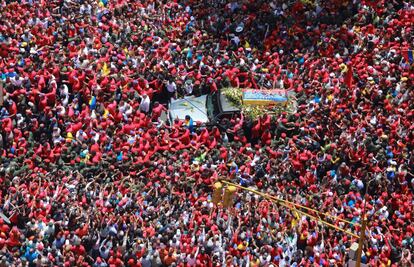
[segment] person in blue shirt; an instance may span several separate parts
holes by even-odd
[[[190,131],[192,134],[194,131],[194,123],[192,119],[189,115],[186,115],[185,118],[185,125]]]
[[[35,259],[37,259],[39,254],[37,252],[34,248],[28,247],[27,246],[26,253],[25,252],[24,256],[29,262],[31,264],[33,263]]]

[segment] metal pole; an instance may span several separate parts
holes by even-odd
[[[222,183],[236,187],[253,193],[261,196],[272,201],[272,202],[276,202],[280,205],[292,210],[294,209],[297,212],[310,218],[320,222],[330,227],[347,234],[355,238],[360,238],[360,236],[353,233],[345,230],[339,227],[334,225],[303,211],[296,209],[298,206],[302,207],[301,205],[281,199],[275,197],[258,191],[256,190],[244,187],[225,180],[221,180]]]
[[[366,210],[366,205],[367,199],[366,199],[368,192],[368,191],[370,184],[376,178],[372,178],[374,179],[369,180],[367,184],[365,189],[364,202],[362,217],[362,223],[360,236],[358,246],[357,256],[356,267],[360,267],[361,265],[361,261],[363,244],[365,237],[365,233],[367,221]]]
[[[4,106],[3,105],[4,100],[3,91],[3,82],[4,81],[0,80],[0,107]]]
[[[355,226],[359,226],[360,224],[355,222],[351,222],[343,219],[336,216],[334,216],[328,213],[324,213],[319,211],[302,205],[292,202],[278,198],[268,195],[268,197],[270,197],[274,199],[275,200],[292,205],[296,208],[300,208],[317,213],[319,215],[317,216],[322,215],[348,224],[352,224]],[[264,194],[258,191],[243,187],[233,183],[229,182],[225,180],[222,180],[222,182],[227,184],[232,185],[245,190],[258,194]]]
[[[367,221],[366,218],[363,218],[361,230],[358,246],[357,256],[356,267],[360,267],[361,265],[361,260],[363,244],[365,237],[365,233]]]
[[[366,220],[366,205],[367,199],[366,199],[368,192],[369,187],[372,181],[376,180],[376,178],[371,178],[373,179],[369,180],[367,184],[365,189],[364,202],[363,211],[362,216],[364,217],[361,219]]]
[[[266,26],[266,31],[264,36],[263,43],[265,42],[268,34],[269,28],[270,25],[266,23],[267,27]]]

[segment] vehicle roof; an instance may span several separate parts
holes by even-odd
[[[178,117],[179,120],[184,120],[186,115],[189,115],[192,119],[194,121],[200,122],[204,123],[209,121],[206,108],[206,99],[207,95],[203,95],[198,97],[192,96],[185,97],[181,99],[175,99],[171,100],[169,108],[170,115],[172,120]]]

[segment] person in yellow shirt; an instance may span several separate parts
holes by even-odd
[[[244,241],[238,245],[237,248],[239,251],[244,251],[246,250],[248,246],[248,242],[246,241]]]
[[[253,258],[250,262],[250,267],[259,267],[260,265],[260,261],[258,257],[257,256],[253,256]]]

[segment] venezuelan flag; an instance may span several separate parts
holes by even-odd
[[[105,7],[106,7],[108,3],[108,0],[100,0],[98,4],[100,5],[98,6]]]
[[[414,62],[413,50],[404,50],[403,52],[402,50],[402,55],[406,61],[410,63],[410,64]]]
[[[89,101],[90,109],[93,110],[96,108],[96,96],[92,96],[92,97]]]

